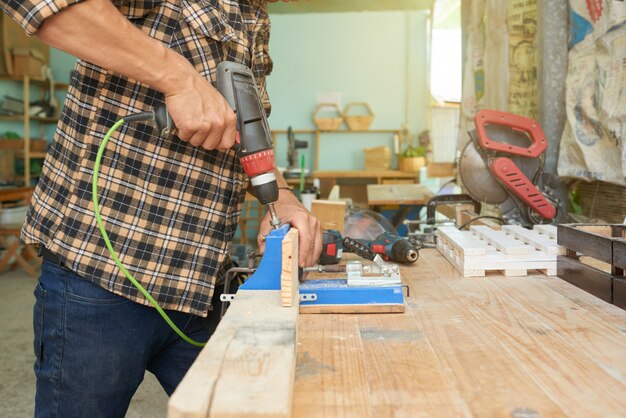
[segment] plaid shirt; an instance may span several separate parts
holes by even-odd
[[[99,190],[103,219],[114,247],[123,263],[138,281],[149,291],[162,307],[204,316],[209,308],[216,280],[225,270],[230,242],[235,232],[247,184],[247,179],[234,152],[208,151],[187,144],[174,137],[160,138],[151,124],[136,123],[123,126],[109,141],[100,170]],[[150,304],[122,274],[108,253],[93,214],[91,186],[94,162],[99,145],[108,129],[119,119],[131,113],[151,110],[152,106],[163,100],[162,94],[140,83],[86,62],[79,60],[74,69],[60,119],[22,231],[22,239],[28,244],[43,244],[78,274],[110,291],[145,305]],[[265,76],[271,71],[272,63],[268,53],[269,30],[270,24],[264,0],[225,1],[209,0],[113,0],[116,7],[136,26],[187,58],[204,77],[215,83],[216,63],[226,60],[242,63],[252,68],[269,113],[269,103],[265,88]],[[80,0],[3,0],[2,8],[30,33],[35,33],[47,18]]]

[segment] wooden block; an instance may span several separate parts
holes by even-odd
[[[298,230],[292,227],[282,241],[282,259],[281,282],[281,291],[282,307],[288,307],[297,306],[299,303],[299,295],[298,290],[299,286],[298,271]]]
[[[501,251],[506,254],[528,254],[530,249],[531,248],[522,242],[509,236],[501,231],[496,231],[486,226],[471,226],[470,229],[473,233],[477,235],[490,244]]]
[[[502,227],[505,232],[532,246],[537,249],[544,251],[550,254],[565,254],[565,248],[559,247],[555,241],[546,236],[525,228],[518,225],[506,225]]]
[[[565,256],[558,256],[557,261],[557,276],[566,281],[607,302],[612,303],[612,282],[613,278],[610,274],[600,271],[584,264],[572,258]]]
[[[613,259],[612,264],[617,268],[626,269],[626,240],[621,239],[613,241]]]
[[[311,212],[320,222],[323,229],[333,229],[338,230],[342,235],[344,231],[344,222],[346,206],[345,202],[339,201],[313,200]]]
[[[613,304],[623,309],[626,309],[626,278],[613,278]]]

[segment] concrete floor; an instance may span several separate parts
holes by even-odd
[[[33,349],[32,311],[34,302],[33,290],[37,279],[29,278],[22,270],[0,274],[0,417],[11,417],[15,418],[32,417],[34,410],[35,380],[33,369],[34,358]],[[150,417],[166,417],[167,396],[152,373],[147,372],[143,381],[134,397],[127,414],[129,418]]]

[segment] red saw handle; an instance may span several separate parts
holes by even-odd
[[[536,158],[546,150],[547,144],[544,134],[540,126],[535,120],[528,118],[504,112],[492,110],[479,110],[475,116],[475,123],[478,140],[482,148],[489,150],[498,151],[526,157]],[[530,138],[531,144],[528,148],[508,144],[491,140],[488,136],[485,127],[489,124],[507,126],[514,130],[526,133]]]
[[[535,186],[508,157],[499,157],[494,160],[490,166],[490,169],[494,176],[499,180],[520,199],[546,219],[553,219],[556,215],[556,209],[551,203],[547,201],[543,195]]]

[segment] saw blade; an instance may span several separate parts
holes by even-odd
[[[493,204],[501,204],[509,197],[508,193],[494,177],[476,147],[473,141],[469,141],[464,147],[459,160],[458,169],[459,174],[463,187],[471,197],[478,201]]]

